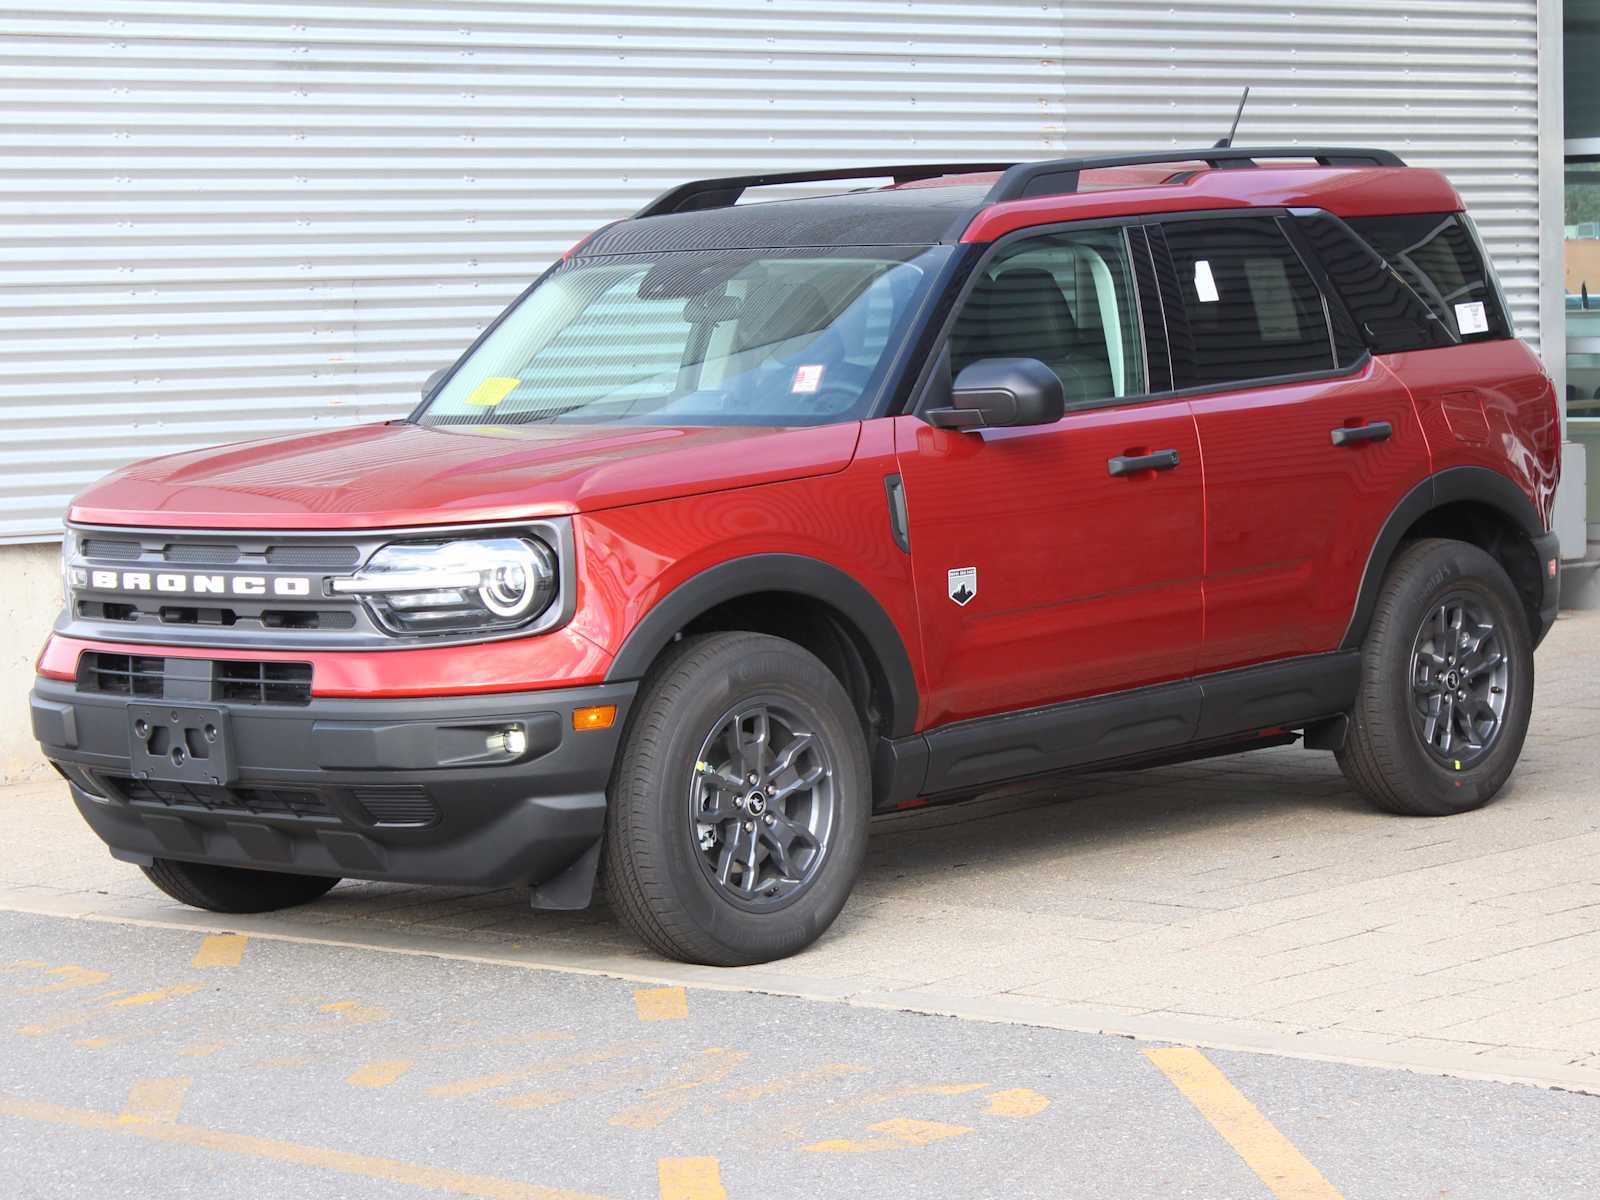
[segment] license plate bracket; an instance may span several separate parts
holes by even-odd
[[[130,704],[127,710],[131,772],[135,778],[195,784],[226,785],[234,779],[228,713],[219,707],[158,704]]]

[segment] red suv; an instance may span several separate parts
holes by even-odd
[[[429,386],[409,419],[164,457],[118,471],[75,500],[64,547],[66,609],[39,659],[33,727],[95,833],[174,898],[216,912],[260,911],[313,900],[341,877],[530,889],[535,908],[587,906],[599,867],[620,917],[660,953],[714,965],[758,962],[801,950],[834,921],[861,869],[870,815],[1062,771],[1214,755],[1293,742],[1335,752],[1355,789],[1390,812],[1442,816],[1486,804],[1511,773],[1528,730],[1536,646],[1556,615],[1558,415],[1550,380],[1521,341],[1461,199],[1444,178],[1374,149],[1210,149],[1021,164],[925,165],[696,181],[575,246]],[[754,187],[892,176],[893,186],[735,206]]]

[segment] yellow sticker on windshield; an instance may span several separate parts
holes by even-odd
[[[509,377],[489,377],[480,382],[465,399],[464,403],[478,406],[489,407],[497,406],[510,392],[520,385],[520,379]]]

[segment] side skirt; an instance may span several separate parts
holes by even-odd
[[[1359,652],[1343,651],[1285,660],[1102,696],[958,722],[907,737],[881,741],[874,759],[875,811],[888,811],[917,798],[971,793],[974,789],[1019,779],[1143,761],[1174,761],[1216,753],[1220,744],[1244,750],[1268,741],[1247,735],[1292,729],[1346,712],[1355,701],[1360,671]]]

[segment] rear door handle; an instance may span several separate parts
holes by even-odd
[[[1387,440],[1392,436],[1393,431],[1390,422],[1375,422],[1354,427],[1339,427],[1331,430],[1331,441],[1334,447]]]
[[[1174,469],[1181,463],[1178,451],[1174,449],[1165,449],[1142,455],[1128,455],[1113,457],[1108,460],[1108,474],[1114,477],[1131,474],[1142,471],[1153,470],[1161,471]]]

